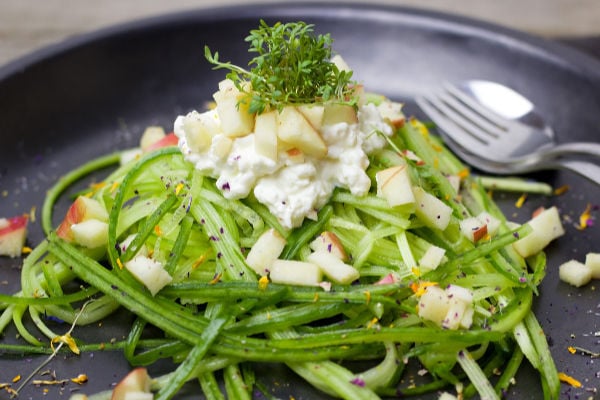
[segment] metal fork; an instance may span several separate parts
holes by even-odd
[[[498,174],[512,174],[551,169],[566,169],[577,173],[600,185],[600,167],[593,163],[566,159],[564,156],[573,154],[600,156],[600,143],[574,143],[554,144],[552,129],[543,123],[542,119],[533,112],[533,105],[526,99],[512,90],[493,82],[469,81],[458,87],[446,84],[438,91],[417,97],[417,103],[437,125],[450,148],[468,163],[482,170]],[[520,101],[525,105],[529,104],[530,109],[520,112],[518,116],[507,118],[507,110],[500,109],[504,105],[513,106]],[[482,87],[489,87],[495,89],[486,94],[479,89],[476,96],[473,88],[475,83],[486,83]],[[495,102],[488,97],[499,94],[508,97],[509,103]]]

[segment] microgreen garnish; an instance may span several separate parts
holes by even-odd
[[[219,52],[212,53],[207,45],[205,48],[205,56],[210,63],[214,64],[214,69],[230,69],[227,77],[233,81],[238,89],[249,94],[250,99],[249,112],[261,113],[269,109],[280,109],[287,104],[297,104],[333,101],[342,103],[353,104],[355,100],[352,95],[353,89],[352,72],[340,70],[331,60],[332,54],[331,45],[333,41],[329,34],[314,34],[314,25],[303,22],[277,23],[271,26],[261,19],[259,28],[252,30],[244,40],[250,44],[249,52],[258,54],[247,63],[252,68],[248,70],[228,62],[219,62]],[[252,89],[248,92],[248,81]]]

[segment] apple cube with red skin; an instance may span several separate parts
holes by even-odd
[[[0,255],[12,257],[16,257],[20,255],[26,239],[27,232],[28,216],[26,215],[21,215],[9,218],[0,218]]]
[[[143,151],[147,153],[156,150],[166,147],[173,146],[177,146],[178,144],[178,137],[173,133],[169,133],[162,138],[151,144],[146,147]]]
[[[144,131],[140,140],[140,146],[143,152],[147,151],[148,147],[153,144],[163,139],[166,135],[166,134],[163,128],[159,126],[148,126]]]
[[[415,202],[415,197],[412,190],[411,180],[406,164],[402,165],[399,165],[382,170],[376,173],[377,191],[377,195],[385,199],[391,207],[414,204]]]
[[[75,239],[72,229],[72,226],[88,220],[94,219],[103,222],[108,222],[108,213],[102,204],[96,200],[85,196],[79,196],[72,204],[68,210],[63,220],[56,230],[57,235],[64,240],[72,243]]]
[[[309,244],[310,248],[314,251],[318,251],[323,250],[328,252],[334,255],[338,258],[343,261],[348,261],[349,258],[339,238],[335,233],[328,231],[324,231],[315,239]]]
[[[125,376],[115,387],[112,393],[111,400],[152,400],[154,397],[150,390],[151,380],[147,372],[146,368],[140,368],[142,367],[134,369]]]
[[[89,249],[98,248],[104,246],[108,243],[108,223],[94,219],[89,219],[79,223],[71,225],[71,231],[73,235],[74,241],[84,247],[91,248]]]
[[[514,249],[524,258],[528,257],[537,253],[549,244],[553,240],[561,236],[565,233],[558,210],[555,206],[536,214],[528,223],[532,229],[530,233],[513,244]]]
[[[231,79],[225,79],[219,83],[219,90],[213,96],[216,103],[216,108],[221,125],[222,132],[227,136],[233,138],[247,135],[253,130],[255,114],[249,112],[249,108],[250,104],[248,94],[239,90]]]
[[[277,122],[277,135],[280,140],[300,150],[304,153],[319,158],[324,158],[327,154],[328,150],[326,144],[319,133],[296,107],[292,106],[286,106],[279,112]]]

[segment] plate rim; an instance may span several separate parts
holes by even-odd
[[[241,4],[207,7],[195,7],[116,23],[87,32],[80,33],[41,47],[0,65],[0,83],[16,75],[22,74],[35,65],[94,43],[121,35],[147,31],[177,24],[182,24],[189,20],[198,21],[208,21],[256,18],[298,18],[301,14],[303,19],[314,16],[328,16],[334,19],[396,19],[415,24],[426,23],[427,27],[452,31],[501,43],[505,45],[518,46],[529,53],[535,53],[581,75],[592,77],[600,83],[600,60],[572,46],[560,42],[556,39],[546,38],[495,23],[455,13],[401,5],[356,3],[347,1],[327,3],[310,1],[297,4],[254,2]]]

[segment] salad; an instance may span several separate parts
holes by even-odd
[[[0,297],[0,332],[13,323],[26,344],[18,352],[77,353],[98,347],[77,336],[77,326],[94,323],[124,307],[136,316],[128,336],[119,347],[133,368],[110,392],[72,397],[96,399],[174,399],[186,382],[196,381],[207,399],[251,398],[255,391],[270,395],[255,379],[255,363],[283,363],[315,388],[331,396],[350,399],[372,399],[438,392],[445,398],[499,398],[509,388],[520,365],[528,362],[538,371],[544,398],[558,398],[560,383],[544,334],[530,306],[547,267],[543,248],[564,232],[556,207],[542,210],[524,225],[509,222],[480,183],[423,123],[402,113],[402,105],[361,87],[341,57],[332,55],[330,35],[314,35],[313,26],[300,22],[269,26],[263,21],[246,39],[254,56],[247,69],[219,60],[219,55],[205,48],[206,59],[217,68],[230,71],[218,87],[209,109],[176,117],[173,134],[150,126],[141,139],[140,148],[98,158],[69,173],[49,191],[41,216],[47,236],[23,261],[21,292]],[[108,177],[78,195],[59,225],[52,226],[53,204],[73,183],[92,172],[114,165]],[[5,220],[10,233],[0,243],[10,256],[18,254],[25,234],[26,218]],[[408,363],[417,363],[429,378],[421,385],[401,385]],[[178,364],[168,375],[150,377],[146,368],[166,358]],[[45,321],[48,315],[72,326],[68,332],[54,332]],[[24,323],[25,315],[35,323],[35,334]],[[148,338],[146,332],[158,329],[161,335]]]

